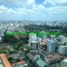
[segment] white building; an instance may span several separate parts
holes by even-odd
[[[58,37],[60,41],[60,44],[64,44],[66,40],[65,41],[65,36],[61,35]]]
[[[61,67],[67,67],[67,58],[66,58],[62,61],[61,62]]]
[[[30,33],[29,36],[29,43],[30,47],[34,48],[32,49],[37,49],[39,47],[39,43],[37,37],[38,36],[34,33]]]
[[[37,40],[37,36],[36,33],[30,33],[29,36],[29,43],[33,42],[31,41],[36,41]]]
[[[59,46],[58,53],[65,55],[67,55],[67,46]]]
[[[39,48],[39,44],[38,41],[31,41],[31,42],[30,46],[34,49],[38,49]]]
[[[49,39],[47,44],[47,48],[48,52],[52,52],[50,53],[56,52],[56,48],[57,44],[55,40]]]

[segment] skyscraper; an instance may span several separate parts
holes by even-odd
[[[56,45],[57,45],[55,40],[49,39],[47,44],[47,48],[48,52],[54,53],[56,50]]]

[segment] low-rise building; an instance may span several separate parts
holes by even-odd
[[[37,67],[47,67],[47,63],[40,59],[39,59],[36,61]]]
[[[59,46],[58,53],[62,54],[63,55],[67,56],[67,45],[63,46]]]
[[[22,60],[18,62],[13,64],[13,67],[28,67],[28,64],[23,60]]]
[[[36,52],[38,51],[33,51],[29,53],[27,53],[28,58],[32,61],[34,62],[35,61],[40,58],[40,55]]]
[[[63,59],[64,59],[64,57],[56,53],[57,54],[50,54],[45,56],[45,61],[49,64],[53,64],[59,62]]]

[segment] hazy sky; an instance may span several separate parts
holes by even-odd
[[[21,20],[25,19],[26,20],[67,20],[67,0],[0,0],[0,20]]]

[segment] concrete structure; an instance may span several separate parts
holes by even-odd
[[[32,61],[34,62],[35,61],[40,58],[40,56],[37,51],[32,51],[28,53],[27,52],[27,57]]]
[[[48,44],[47,40],[43,40],[45,41],[41,41],[39,44],[41,45],[39,45],[41,49],[47,50],[47,42]]]
[[[64,44],[66,40],[65,36],[61,35],[57,38],[59,39],[59,44]]]
[[[33,48],[34,49],[38,49],[39,45],[39,43],[37,39],[37,35],[34,33],[30,33],[29,36],[29,46]]]
[[[36,62],[37,66],[40,67],[47,67],[47,63],[40,59],[39,58]]]
[[[51,39],[55,39],[55,35],[50,35]]]
[[[23,60],[21,61],[20,61],[16,63],[13,64],[13,67],[28,67],[28,64]]]
[[[58,53],[63,54],[61,55],[66,55],[67,57],[67,46],[59,46]]]
[[[56,48],[57,44],[55,40],[49,39],[47,44],[47,48],[48,52],[54,53],[55,51],[56,53]]]
[[[3,37],[4,35],[5,30],[4,29],[0,29],[0,37]]]
[[[38,41],[32,41],[30,45],[33,49],[38,49],[39,48],[39,44]]]
[[[3,41],[1,36],[0,38],[0,42],[2,42]]]
[[[29,43],[33,42],[31,41],[36,41],[37,40],[37,36],[36,33],[30,33],[29,36]]]
[[[45,58],[44,58],[47,63],[50,64],[54,64],[61,61],[63,58],[64,60],[64,57],[56,53],[57,54],[51,54],[45,55]]]
[[[62,61],[61,62],[61,67],[67,67],[67,58],[66,58]]]

